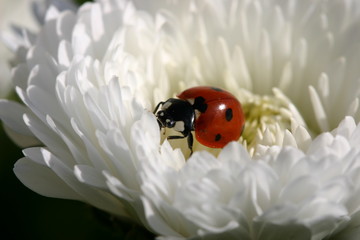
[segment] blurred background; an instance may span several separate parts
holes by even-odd
[[[54,199],[41,196],[33,192],[24,186],[16,177],[13,172],[13,167],[16,161],[22,157],[21,148],[15,145],[7,136],[0,121],[0,149],[1,153],[0,162],[0,168],[1,200],[0,209],[3,224],[0,226],[2,236],[7,236],[6,239],[53,239],[51,240],[61,239],[153,239],[152,235],[147,232],[143,229],[130,224],[112,220],[111,216],[99,211],[84,203],[67,200]],[[10,31],[10,23],[26,27],[31,30],[35,31],[40,27],[32,14],[31,9],[31,0],[0,0],[0,32]],[[13,54],[0,42],[0,98],[9,97],[6,93],[11,86],[9,83],[10,75],[10,69],[8,61]],[[75,1],[75,4],[82,4],[85,0]],[[16,99],[13,93],[9,98]]]

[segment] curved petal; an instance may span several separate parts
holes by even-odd
[[[24,185],[41,195],[49,197],[71,199],[85,201],[82,197],[70,187],[60,178],[55,174],[53,170],[47,167],[48,166],[41,165],[33,161],[28,158],[22,158],[15,163],[14,170],[15,174]]]

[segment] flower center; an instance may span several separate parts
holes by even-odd
[[[244,99],[242,101],[242,105],[246,120],[244,131],[240,140],[248,149],[250,154],[253,155],[257,152],[259,145],[266,146],[279,145],[279,146],[283,145],[285,131],[288,130],[291,134],[292,128],[291,129],[293,121],[298,125],[305,126],[304,122],[296,108],[286,96],[278,89],[273,89],[273,95],[262,95],[262,96],[246,92]]]

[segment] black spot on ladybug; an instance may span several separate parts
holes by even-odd
[[[221,134],[218,134],[216,135],[214,140],[217,141],[219,141],[221,138],[222,137]]]
[[[211,89],[219,92],[223,92],[223,90],[219,88],[213,87],[211,87]]]
[[[233,112],[231,108],[228,108],[225,113],[225,117],[227,121],[231,121],[233,117]]]
[[[207,104],[205,102],[205,98],[204,98],[200,96],[198,97],[196,97],[193,105],[193,108],[196,109],[202,113],[204,113],[205,112],[207,108]]]

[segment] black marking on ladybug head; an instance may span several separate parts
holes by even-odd
[[[171,115],[170,116],[166,110],[159,110],[156,115],[159,125],[162,125],[159,127],[165,127],[170,128],[174,127],[176,122],[173,119]]]
[[[221,134],[216,134],[215,139],[214,139],[216,142],[220,140],[222,138]]]
[[[205,112],[207,108],[207,104],[205,102],[205,98],[204,98],[200,96],[198,97],[196,97],[193,105],[193,108],[201,112],[202,113],[204,113]]]
[[[227,121],[231,121],[233,117],[233,112],[231,108],[228,108],[225,113],[225,117]]]
[[[211,87],[211,89],[219,92],[223,92],[223,90],[219,88],[215,87]]]
[[[171,98],[166,101],[162,103],[161,110],[157,111],[156,114],[157,120],[159,124],[160,128],[172,128],[176,131],[180,132],[187,136],[193,129],[194,127],[195,112],[191,104],[185,100],[179,99]]]

